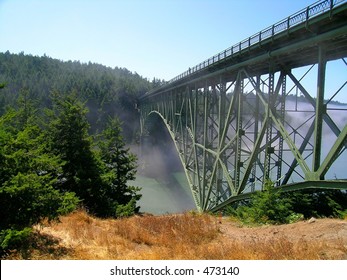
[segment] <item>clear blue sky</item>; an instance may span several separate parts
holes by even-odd
[[[40,56],[45,55],[65,61],[69,60],[85,62],[90,61],[112,67],[123,67],[150,80],[154,77],[169,80],[208,58],[302,9],[315,2],[314,0],[0,0],[0,52],[18,53],[22,52]],[[328,89],[325,96],[329,98],[347,78],[347,67],[341,62],[333,73],[333,79],[327,80],[326,84]],[[335,100],[347,102],[347,88],[346,86]],[[306,79],[311,83],[307,86],[314,95],[316,85],[314,76]]]
[[[217,53],[313,3],[313,0],[0,0],[0,52],[18,53],[22,51],[26,54],[43,55],[64,60],[78,60],[82,62],[94,62],[113,67],[123,67],[150,79],[154,77],[168,80]]]

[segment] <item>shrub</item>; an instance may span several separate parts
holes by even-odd
[[[254,193],[249,203],[245,205],[240,206],[235,209],[229,209],[229,213],[230,213],[236,216],[243,222],[247,224],[270,224],[287,223],[293,213],[290,198],[282,197],[280,191],[275,189],[274,185],[271,181],[267,181],[264,186],[264,190]]]
[[[324,217],[345,218],[347,211],[347,195],[346,191],[334,190],[302,190],[283,193],[278,189],[276,189],[270,180],[265,183],[264,191],[255,192],[249,201],[239,202],[238,205],[230,206],[226,209],[226,214],[231,215],[236,217],[244,223],[249,224],[266,224],[291,223],[312,217]]]
[[[9,229],[1,230],[0,233],[0,255],[1,255],[7,250],[18,248],[23,246],[29,237],[31,233],[32,229],[27,227],[21,230]]]

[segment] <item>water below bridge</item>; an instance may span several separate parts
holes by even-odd
[[[138,204],[141,208],[140,211],[155,214],[178,213],[196,209],[186,177],[176,150],[172,140],[161,120],[155,120],[154,130],[150,132],[150,136],[145,137],[141,146],[132,147],[132,151],[138,156],[138,164],[136,180],[130,183],[141,188],[142,197]]]
[[[138,169],[136,180],[130,184],[143,188],[141,192],[143,196],[138,204],[141,208],[141,212],[145,212],[155,214],[178,213],[191,210],[196,209],[186,177],[174,145],[166,128],[160,119],[154,119],[151,126],[152,128],[148,136],[144,138],[141,146],[132,147],[132,151],[138,156]],[[345,151],[335,162],[332,169],[326,175],[327,179],[343,178],[347,178],[346,166],[347,162],[347,154]],[[347,104],[330,106],[339,110],[332,111],[330,115],[340,129],[347,123]],[[326,156],[327,152],[334,140],[334,136],[330,130],[323,138],[322,156]],[[291,119],[292,122],[301,121],[301,117],[297,115]],[[303,103],[298,106],[307,106],[307,104]]]

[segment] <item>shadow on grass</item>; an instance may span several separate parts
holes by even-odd
[[[71,248],[64,247],[61,243],[61,239],[52,236],[52,235],[35,231],[31,235],[26,242],[23,243],[21,247],[14,250],[7,251],[3,259],[14,260],[33,260],[37,259],[44,260],[56,260],[65,259],[72,255],[74,250]]]

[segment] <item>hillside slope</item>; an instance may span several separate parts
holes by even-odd
[[[41,109],[51,106],[52,101],[51,98],[52,92],[57,92],[64,96],[72,92],[76,92],[81,100],[85,102],[89,110],[88,118],[94,131],[100,130],[101,126],[109,116],[117,116],[122,120],[124,133],[125,137],[129,139],[133,137],[134,131],[138,122],[138,113],[136,109],[137,98],[155,86],[155,79],[152,83],[135,72],[131,72],[125,68],[121,68],[117,67],[113,68],[94,63],[81,63],[78,61],[69,61],[65,62],[45,56],[41,57],[29,55],[23,53],[13,54],[9,52],[3,53],[0,52],[0,84],[5,84],[0,97],[0,115],[6,111],[7,106],[14,106],[20,93],[26,92],[31,100]]]
[[[267,226],[251,228],[243,227],[227,218],[220,218],[207,215],[201,215],[189,213],[175,215],[153,216],[146,215],[117,220],[110,219],[102,220],[89,216],[84,211],[78,211],[60,219],[60,223],[47,224],[35,227],[35,234],[29,245],[20,252],[13,252],[6,257],[10,259],[118,259],[256,259],[347,259],[347,220],[317,219],[312,222],[304,221],[289,225]]]

